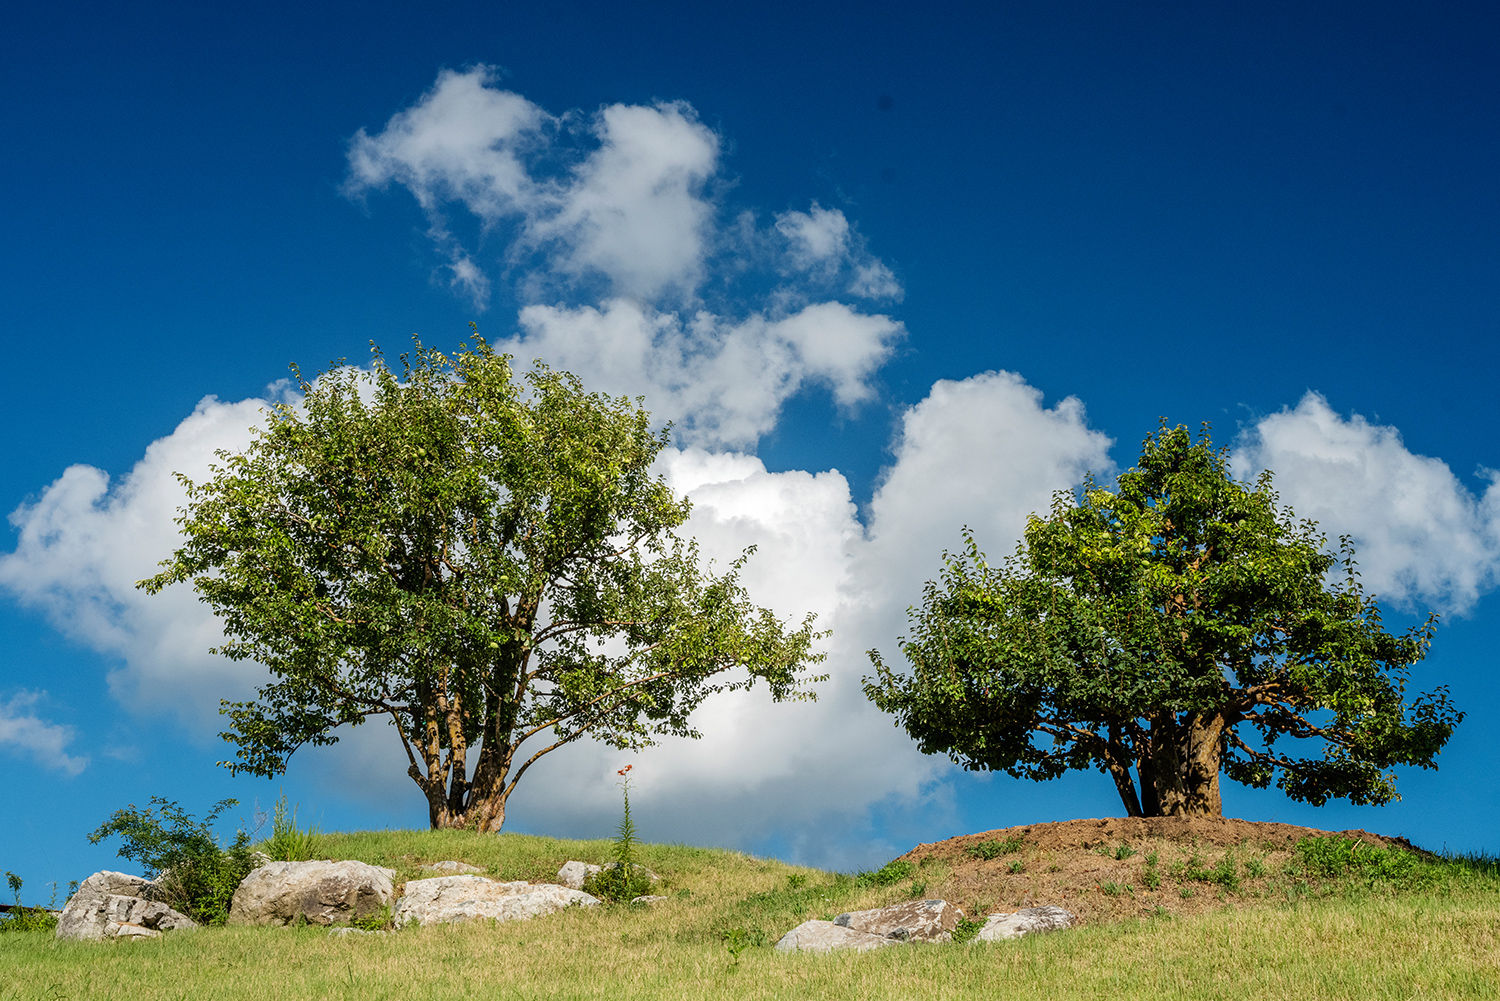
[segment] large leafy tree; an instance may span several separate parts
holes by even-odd
[[[913,670],[898,675],[872,650],[876,676],[865,680],[866,695],[907,729],[926,753],[945,752],[968,769],[1003,770],[1017,777],[1049,780],[1071,769],[1096,768],[1111,775],[1128,815],[1222,815],[1219,775],[1261,789],[1274,782],[1295,800],[1321,805],[1332,797],[1379,805],[1396,799],[1393,765],[1430,767],[1461,718],[1444,688],[1408,701],[1409,670],[1426,655],[1436,617],[1400,636],[1384,632],[1376,599],[1362,591],[1347,538],[1336,557],[1313,525],[1278,507],[1269,471],[1253,483],[1237,482],[1207,436],[1164,425],[1145,441],[1139,463],[1110,492],[1089,481],[1078,494],[1060,492],[1048,517],[1031,516],[1016,554],[999,566],[990,565],[969,534],[964,552],[946,556],[941,582],[929,582],[901,647]]]
[[[209,482],[187,482],[188,502],[179,520],[186,541],[144,587],[153,592],[176,582],[190,582],[223,622],[225,656],[260,661],[274,676],[255,701],[223,704],[238,752],[229,769],[267,776],[281,773],[298,746],[333,744],[341,727],[383,717],[393,724],[409,760],[409,774],[427,799],[432,826],[500,830],[508,797],[529,767],[546,753],[587,736],[621,748],[641,748],[663,735],[696,736],[688,716],[709,694],[765,681],[775,699],[811,697],[812,616],[795,628],[750,603],[737,577],[745,556],[717,574],[702,563],[695,545],[674,534],[690,510],[650,468],[667,441],[638,402],[585,392],[573,377],[538,364],[522,378],[482,340],[451,358],[419,346],[396,374],[376,353],[371,371],[340,367],[302,385],[301,403],[277,406],[246,452],[222,454]]]

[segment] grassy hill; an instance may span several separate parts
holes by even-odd
[[[1072,998],[1500,998],[1500,878],[1493,863],[1429,858],[1373,867],[1359,863],[1360,851],[1315,855],[1298,870],[1295,852],[1275,857],[1277,872],[1249,876],[1255,845],[1231,846],[1242,881],[1205,884],[1197,875],[1224,868],[1224,851],[1204,842],[1200,869],[1161,865],[1163,900],[1186,885],[1211,885],[1223,909],[1175,914],[1164,907],[1107,921],[1103,907],[1085,928],[1008,943],[898,947],[865,954],[782,955],[769,948],[784,931],[806,919],[974,886],[973,867],[931,845],[876,873],[838,875],[724,851],[673,845],[642,845],[638,859],[663,876],[664,904],[571,910],[528,922],[462,925],[338,939],[317,928],[211,928],[146,942],[102,944],[60,943],[43,933],[0,934],[0,1000],[131,996],[155,999],[505,999],[927,999],[1011,997]],[[565,860],[608,861],[610,842],[457,832],[395,831],[322,835],[319,855],[392,866],[401,880],[423,876],[417,866],[450,858],[480,866],[494,878],[548,880]],[[1062,848],[1024,847],[984,860],[985,848],[962,858],[997,865],[1008,879],[1011,861],[1076,873],[1079,863]],[[1278,879],[1301,892],[1254,895],[1255,878]],[[1119,848],[1094,844],[1076,849],[1099,859]]]

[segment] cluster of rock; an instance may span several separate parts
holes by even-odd
[[[604,867],[569,860],[557,874],[561,884],[498,881],[477,875],[479,867],[451,860],[420,867],[425,871],[455,874],[408,880],[399,899],[394,888],[395,870],[355,861],[318,861],[292,862],[267,860],[242,881],[232,897],[228,924],[250,926],[283,926],[301,922],[324,927],[345,926],[375,918],[389,909],[393,924],[425,926],[479,920],[526,920],[572,906],[595,906],[601,901],[580,889],[585,878]],[[195,929],[193,920],[154,899],[155,882],[117,872],[99,872],[89,878],[69,900],[59,918],[57,934],[60,939],[152,938],[166,931]],[[647,904],[667,898],[650,895],[636,900]]]
[[[580,888],[589,875],[601,873],[605,867],[570,860],[558,872],[559,883],[503,882],[476,875],[478,868],[461,862],[441,862],[421,867],[426,871],[456,874],[408,880],[399,899],[394,891],[395,870],[355,861],[265,862],[242,880],[233,897],[228,920],[231,925],[262,926],[301,923],[334,928],[336,933],[353,934],[349,926],[388,913],[395,926],[425,926],[481,920],[500,921],[526,920],[572,906],[591,907],[601,902]],[[57,938],[87,940],[154,938],[165,932],[195,930],[194,920],[157,900],[158,884],[139,877],[105,870],[89,877],[69,900],[58,918]],[[951,942],[963,912],[944,900],[932,899],[840,914],[831,921],[809,920],[792,929],[775,946],[779,951],[863,951],[914,942]],[[1060,907],[1044,906],[990,915],[974,940],[993,941],[1070,927],[1074,917]],[[667,898],[653,895],[635,898],[637,903],[653,903]]]
[[[865,951],[913,942],[949,943],[964,913],[944,900],[932,899],[840,914],[831,921],[809,920],[795,927],[779,940],[775,948],[780,951],[830,952],[835,951]],[[973,941],[994,941],[1018,938],[1029,933],[1069,928],[1074,917],[1062,908],[1048,905],[1014,912],[989,915],[984,925],[974,937]]]

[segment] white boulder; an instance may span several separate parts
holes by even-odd
[[[593,906],[599,903],[598,899],[577,889],[551,884],[530,884],[524,881],[500,882],[472,875],[460,875],[407,881],[402,898],[397,902],[393,918],[398,927],[414,923],[420,926],[481,920],[505,921],[524,920],[551,913],[569,906]]]
[[[89,877],[70,898],[59,916],[56,937],[63,940],[100,940],[112,938],[151,938],[163,932],[193,930],[198,926],[191,918],[157,901],[146,899],[154,888],[154,883],[141,877],[112,871],[102,871]]]
[[[229,920],[230,925],[289,925],[301,918],[312,924],[323,925],[344,924],[376,914],[394,901],[394,870],[355,861],[325,861],[295,862],[275,861],[255,869],[241,882],[232,899]]]
[[[866,951],[899,944],[899,940],[853,929],[830,921],[809,920],[790,930],[775,945],[776,950],[786,952],[800,951],[817,952],[848,951]]]
[[[962,911],[944,900],[932,899],[898,904],[882,908],[844,913],[832,919],[835,924],[858,931],[882,936],[900,941],[944,942],[952,941],[952,933],[962,915]]]
[[[602,871],[602,866],[571,860],[566,862],[558,871],[557,877],[560,884],[569,888],[581,890],[584,882],[589,875],[597,874]]]
[[[996,941],[1016,939],[1026,934],[1071,928],[1074,917],[1070,912],[1053,905],[1043,905],[1014,912],[989,915],[983,927],[972,941]]]

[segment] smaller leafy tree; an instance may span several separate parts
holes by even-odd
[[[946,556],[941,582],[929,582],[902,647],[913,673],[898,675],[871,650],[876,673],[864,690],[881,709],[893,713],[926,753],[943,752],[965,766],[1045,781],[1073,769],[1096,768],[1110,775],[1129,816],[1221,815],[1220,774],[1257,789],[1275,783],[1294,800],[1320,805],[1335,797],[1378,806],[1396,799],[1393,765],[1430,767],[1463,715],[1452,707],[1445,687],[1408,700],[1410,672],[1430,648],[1436,617],[1400,636],[1384,632],[1379,605],[1360,585],[1348,539],[1339,557],[1327,551],[1315,525],[1279,507],[1269,471],[1252,484],[1232,479],[1226,453],[1212,449],[1206,430],[1195,443],[1186,428],[1162,425],[1112,492],[1087,481],[1079,495],[1059,493],[1048,517],[1031,516],[1016,554],[999,566],[989,563],[970,535],[963,553]]]
[[[226,799],[218,802],[201,822],[183,811],[176,802],[153,796],[147,809],[139,809],[133,804],[117,811],[88,837],[93,844],[114,836],[122,839],[119,857],[139,863],[148,878],[159,879],[158,897],[165,903],[202,923],[221,924],[227,920],[231,899],[240,882],[255,868],[250,849],[250,836],[240,829],[231,843],[224,847],[213,831],[213,822],[238,800]]]

